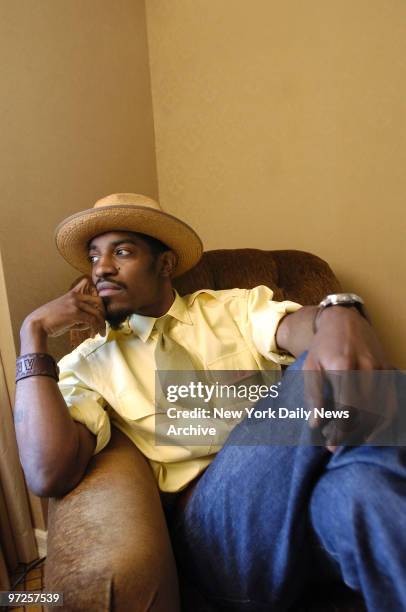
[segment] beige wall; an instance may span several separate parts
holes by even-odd
[[[61,219],[81,209],[92,206],[96,199],[111,192],[133,190],[157,197],[153,125],[145,23],[144,2],[139,0],[20,0],[0,3],[0,122],[1,126],[0,171],[1,200],[0,237],[15,337],[25,315],[36,307],[64,292],[76,274],[55,251],[53,240],[53,229]],[[57,342],[53,349],[58,355],[63,349],[63,344]]]
[[[184,216],[201,234],[207,248],[255,246],[262,248],[296,248],[313,252],[328,260],[347,290],[355,290],[365,297],[373,318],[396,364],[406,369],[406,297],[405,266],[406,222],[406,121],[406,3],[402,0],[297,0],[285,2],[271,0],[146,0],[160,201],[174,213]]]
[[[143,0],[40,0],[0,3],[0,51],[1,195],[0,237],[15,336],[26,313],[64,291],[75,274],[56,252],[53,245],[53,228],[65,216],[92,204],[96,198],[114,191],[133,190],[157,196],[158,186],[155,164],[155,146],[161,203],[171,212],[184,216],[201,234],[208,248],[246,246],[269,248],[295,248],[313,251],[328,260],[345,286],[365,296],[374,320],[398,366],[406,367],[406,309],[401,308],[405,298],[405,182],[406,5],[404,0],[298,0],[286,2],[271,0],[146,0],[149,54],[147,48]],[[153,121],[149,76],[152,75]]]

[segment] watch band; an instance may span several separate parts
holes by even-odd
[[[325,309],[332,306],[355,307],[364,318],[370,323],[370,320],[365,308],[363,299],[355,293],[341,293],[339,294],[328,294],[320,303],[313,320],[313,333],[317,333],[318,330],[317,323],[320,316]]]

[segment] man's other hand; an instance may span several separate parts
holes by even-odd
[[[325,309],[318,318],[319,327],[310,344],[303,368],[305,375],[306,403],[309,408],[343,409],[349,412],[349,419],[337,418],[322,418],[314,413],[309,425],[314,429],[320,431],[326,441],[326,446],[332,453],[343,443],[357,444],[372,441],[378,432],[382,430],[392,419],[396,411],[396,397],[393,373],[393,369],[371,324],[354,308],[345,308],[337,306]]]

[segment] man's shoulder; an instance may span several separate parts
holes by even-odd
[[[192,307],[196,303],[202,304],[208,302],[227,302],[228,300],[232,300],[236,298],[246,298],[247,294],[249,290],[238,288],[231,288],[233,289],[218,290],[206,289],[202,289],[190,294],[185,295],[183,299],[188,307]]]
[[[192,307],[196,303],[209,303],[214,301],[224,303],[236,300],[252,301],[263,300],[267,301],[273,299],[273,291],[267,286],[263,285],[259,285],[250,289],[242,288],[235,288],[222,290],[202,289],[193,293],[184,296],[183,299],[188,307]]]

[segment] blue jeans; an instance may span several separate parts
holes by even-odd
[[[198,583],[199,588],[222,608],[245,611],[286,610],[299,598],[307,584],[324,582],[334,576],[341,577],[348,586],[363,593],[368,610],[379,612],[406,610],[406,447],[341,446],[333,455],[321,446],[283,446],[267,445],[247,446],[247,438],[252,432],[244,420],[233,431],[228,441],[199,480],[185,508],[174,515],[171,532],[175,553],[181,565]],[[298,406],[303,405],[303,389],[290,386],[286,374],[302,367],[305,353],[286,372],[279,397],[283,401],[283,394]],[[254,427],[262,427],[266,424],[259,420]]]

